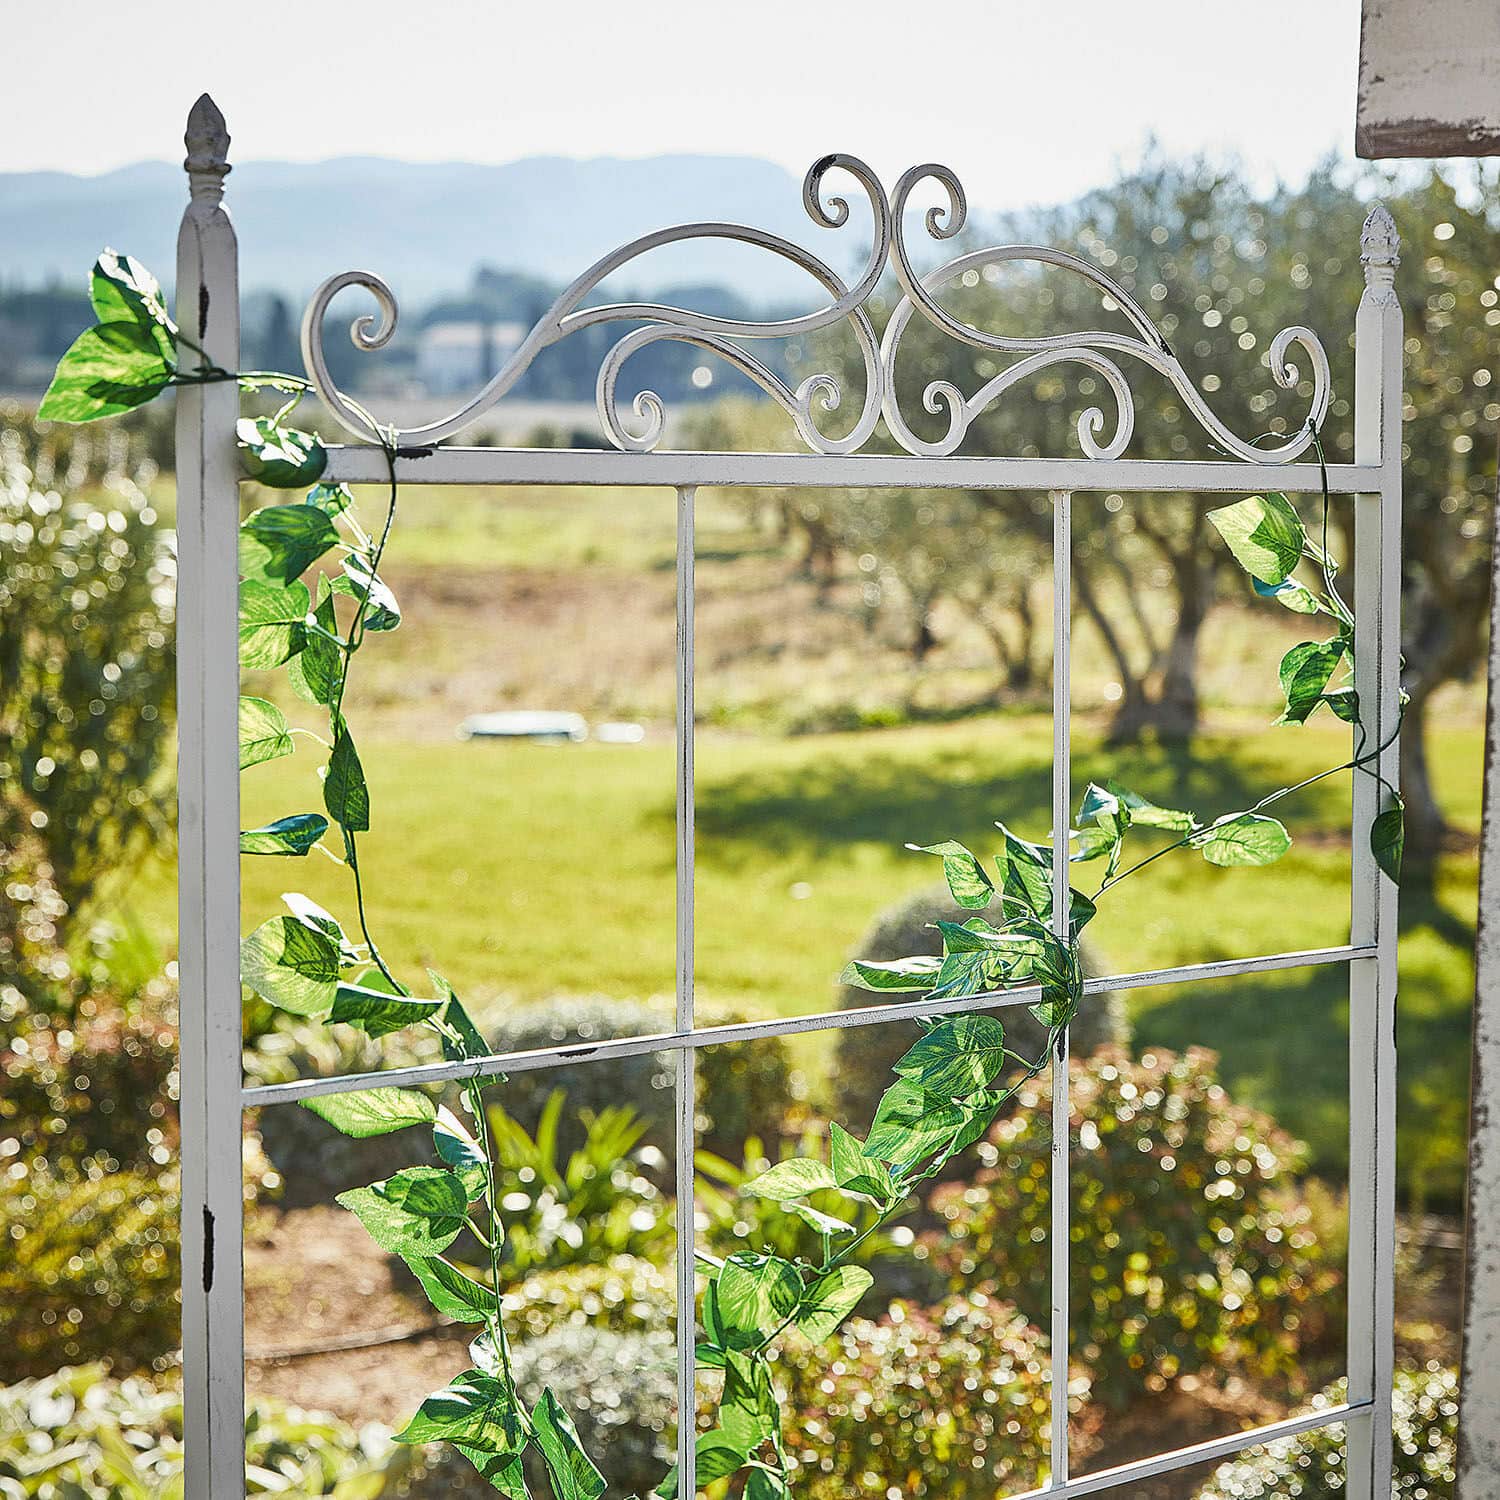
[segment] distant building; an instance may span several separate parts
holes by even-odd
[[[435,324],[421,332],[416,357],[416,380],[428,394],[438,395],[461,393],[476,390],[488,381],[523,341],[527,331],[520,323],[466,321]]]

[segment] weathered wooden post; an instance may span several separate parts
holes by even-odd
[[[1492,1108],[1500,1078],[1500,785],[1499,656],[1500,550],[1493,558],[1484,800],[1476,958],[1458,1487],[1459,1500],[1500,1500],[1500,1111]],[[1491,0],[1364,0],[1356,140],[1358,154],[1375,158],[1500,155],[1500,11]]]
[[[237,613],[238,471],[235,440],[239,393],[232,381],[184,387],[178,394],[176,437],[178,568],[177,618],[179,879],[180,1111],[182,1142],[182,1337],[186,1500],[233,1500],[244,1495],[242,1192],[240,1172],[224,1170],[241,1159],[241,1011],[239,973],[239,830]],[[176,284],[177,317],[181,331],[213,365],[232,372],[240,364],[236,234],[222,202],[229,138],[222,114],[206,93],[192,106],[185,135],[190,198],[179,233]]]

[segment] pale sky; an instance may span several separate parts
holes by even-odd
[[[963,7],[910,0],[615,0],[358,0],[247,4],[247,0],[151,0],[128,6],[100,0],[15,0],[5,8],[6,77],[0,96],[0,171],[51,169],[93,173],[143,159],[179,159],[185,110],[207,88],[226,112],[237,159],[313,160],[350,154],[499,163],[534,154],[643,156],[684,150],[767,157],[800,174],[815,157],[839,149],[865,158],[888,183],[917,160],[941,160],[956,169],[976,204],[999,208],[1064,199],[1103,182],[1153,134],[1172,152],[1235,153],[1261,181],[1298,177],[1330,148],[1351,155],[1359,21],[1358,0],[971,0]]]

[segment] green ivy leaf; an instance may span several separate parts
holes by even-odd
[[[1323,700],[1340,720],[1352,724],[1358,724],[1360,708],[1356,690],[1351,687],[1343,687],[1324,694]]]
[[[883,1162],[868,1154],[858,1139],[836,1122],[830,1122],[831,1164],[837,1187],[847,1196],[865,1199],[881,1208],[894,1196],[888,1167]]]
[[[367,831],[370,825],[370,808],[367,784],[353,741],[345,727],[338,730],[326,770],[323,787],[325,804],[330,815],[345,830],[353,832]]]
[[[327,819],[318,814],[293,814],[253,830],[242,830],[239,837],[239,850],[242,855],[306,856],[329,827]]]
[[[446,1388],[429,1396],[394,1441],[405,1444],[445,1441],[464,1444],[492,1457],[520,1455],[527,1442],[513,1388],[502,1379],[471,1369],[457,1376]]]
[[[1018,907],[1044,918],[1050,913],[1052,904],[1051,849],[1034,844],[1015,835],[1002,823],[996,823],[1002,837],[1002,846],[996,860],[1001,878],[1001,889],[1012,910]]]
[[[440,1160],[455,1171],[464,1184],[471,1202],[481,1196],[487,1184],[487,1158],[464,1124],[444,1105],[439,1108],[434,1126],[434,1148]]]
[[[907,845],[912,850],[941,856],[946,880],[955,903],[965,909],[982,909],[988,905],[994,893],[994,886],[977,857],[960,843],[950,840],[929,846]]]
[[[1286,708],[1276,723],[1303,723],[1324,699],[1324,693],[1331,676],[1344,657],[1348,644],[1344,638],[1336,637],[1324,642],[1303,642],[1291,648],[1283,657],[1279,670],[1279,681],[1286,698]]]
[[[1176,832],[1186,832],[1193,829],[1196,819],[1189,811],[1160,806],[1114,781],[1107,781],[1105,788],[1128,818],[1131,825]]]
[[[606,1480],[585,1451],[572,1421],[550,1388],[546,1388],[532,1413],[532,1422],[536,1443],[545,1461],[555,1500],[597,1500],[606,1488]]]
[[[840,983],[874,992],[893,992],[924,991],[932,987],[943,960],[933,956],[918,956],[885,963],[856,960],[850,961],[840,975]]]
[[[771,1383],[769,1368],[763,1358],[729,1351],[725,1361],[725,1380],[719,1404],[718,1416],[720,1428],[738,1451],[747,1454],[775,1435],[780,1425],[779,1409]]]
[[[855,1226],[847,1221],[822,1211],[802,1202],[786,1202],[781,1206],[788,1212],[799,1218],[821,1235],[832,1235],[853,1232]]]
[[[714,1429],[697,1437],[695,1448],[696,1483],[700,1487],[736,1472],[744,1463],[747,1456],[727,1434],[719,1429]]]
[[[271,488],[308,488],[319,479],[327,463],[327,451],[317,435],[278,426],[274,418],[241,418],[235,427],[243,469],[249,477]]]
[[[146,326],[133,322],[110,322],[93,326],[80,334],[60,360],[37,412],[39,419],[83,423],[124,413],[148,402],[165,389],[174,370],[160,350],[156,338]]]
[[[1371,851],[1379,867],[1393,883],[1399,884],[1404,850],[1404,801],[1397,793],[1391,805],[1377,815],[1371,824],[1370,841]]]
[[[239,767],[242,771],[258,764],[291,754],[294,747],[287,722],[280,709],[268,701],[257,697],[242,696],[239,700],[238,716]]]
[[[317,705],[331,708],[338,702],[344,676],[345,654],[340,645],[329,636],[337,636],[337,617],[327,577],[319,576],[317,583],[318,602],[304,626],[302,650],[288,664],[288,679],[295,691],[306,700]]]
[[[340,923],[326,910],[303,894],[295,892],[283,892],[282,900],[294,917],[302,924],[327,937],[338,945],[341,965],[349,965],[356,962],[356,954]]]
[[[300,582],[294,582],[284,588],[259,580],[247,580],[239,586],[239,663],[246,670],[267,670],[277,667],[301,650],[304,642],[304,625],[310,602],[309,590]]]
[[[886,1090],[879,1103],[865,1149],[868,1154],[891,1164],[899,1171],[904,1171],[947,1146],[964,1122],[964,1113],[949,1100],[931,1097],[913,1081],[903,1078]]]
[[[803,1305],[796,1318],[796,1325],[813,1343],[820,1343],[831,1335],[855,1308],[873,1284],[873,1277],[867,1269],[853,1265],[842,1265],[822,1276],[803,1297]]]
[[[296,579],[338,542],[338,534],[331,519],[323,510],[307,504],[289,504],[262,508],[255,511],[241,524],[239,534],[239,570],[245,578],[262,578],[285,584]]]
[[[1277,862],[1291,846],[1291,836],[1277,819],[1263,814],[1243,813],[1221,819],[1192,840],[1192,846],[1200,850],[1207,862],[1221,867],[1262,866]]]
[[[819,1190],[833,1188],[837,1185],[833,1171],[823,1162],[808,1158],[798,1158],[781,1162],[744,1184],[741,1190],[748,1194],[786,1203]]]
[[[717,1279],[716,1310],[722,1332],[721,1343],[727,1348],[742,1349],[754,1346],[775,1330],[796,1305],[802,1290],[801,1278],[792,1262],[773,1255],[742,1252],[728,1257]]]
[[[353,504],[353,491],[345,483],[333,484],[324,482],[316,485],[309,492],[306,498],[306,503],[319,509],[331,517],[339,516]]]
[[[442,1044],[444,1058],[449,1061],[478,1060],[492,1055],[492,1050],[486,1043],[448,982],[442,975],[429,968],[427,972],[443,1007],[439,1017],[445,1028]],[[454,1033],[453,1037],[447,1035],[448,1030]]]
[[[954,1099],[987,1087],[1004,1066],[1004,1026],[994,1016],[975,1014],[955,1016],[935,1023],[894,1065],[894,1071],[931,1095]]]
[[[468,1277],[440,1257],[432,1256],[407,1255],[402,1257],[421,1283],[430,1303],[440,1315],[465,1323],[483,1323],[496,1316],[498,1306],[493,1290]]]
[[[463,1443],[454,1443],[455,1448],[471,1463],[482,1478],[506,1500],[531,1500],[530,1491],[526,1484],[524,1462],[521,1453],[493,1455]]]
[[[752,1468],[746,1482],[742,1500],[790,1500],[790,1493],[780,1475],[766,1468]]]
[[[377,1038],[431,1018],[441,1005],[440,1001],[397,996],[355,984],[341,983],[337,987],[328,1021],[350,1024]]]
[[[1261,597],[1274,599],[1288,609],[1301,614],[1314,614],[1323,612],[1324,607],[1317,597],[1304,585],[1293,578],[1288,578],[1279,584],[1270,585],[1257,578],[1251,578],[1255,593]]]
[[[240,948],[241,981],[267,1002],[293,1013],[310,1017],[324,1016],[332,1007],[340,968],[340,947],[326,935],[289,916],[277,916],[266,922],[242,940]]]
[[[371,631],[392,631],[401,624],[401,611],[395,595],[379,577],[371,572],[367,561],[361,555],[344,558],[342,565],[344,576],[333,581],[333,589],[359,601],[368,599],[363,616],[364,627]]]
[[[1283,494],[1249,497],[1232,505],[1211,510],[1206,517],[1219,533],[1240,566],[1253,578],[1268,586],[1275,587],[1285,582],[1301,560],[1307,539],[1305,529],[1295,509]]]
[[[337,1195],[336,1201],[359,1216],[377,1246],[401,1256],[439,1256],[462,1230],[468,1202],[460,1182],[448,1172],[432,1167],[407,1168],[389,1179]]]
[[[436,1115],[434,1105],[426,1095],[416,1090],[394,1087],[378,1087],[370,1089],[315,1097],[299,1101],[303,1107],[348,1136],[360,1139],[378,1136],[433,1121]]]
[[[149,333],[163,358],[175,362],[177,326],[169,314],[161,287],[152,273],[135,259],[106,247],[95,262],[90,279],[90,301],[100,324],[121,322],[138,324]]]

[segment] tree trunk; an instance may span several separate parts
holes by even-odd
[[[1405,804],[1403,871],[1418,879],[1434,865],[1450,830],[1433,792],[1427,758],[1427,711],[1434,685],[1423,683],[1416,686],[1411,695],[1402,725],[1400,753],[1400,789]]]
[[[1154,717],[1154,725],[1161,740],[1172,742],[1188,742],[1197,731],[1200,707],[1197,685],[1198,643],[1207,611],[1211,580],[1194,552],[1190,550],[1172,559],[1179,599],[1177,617],[1166,652],[1161,688]]]

